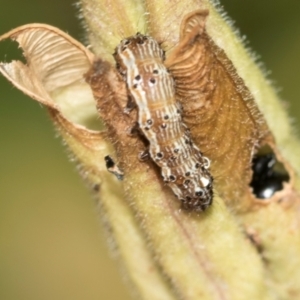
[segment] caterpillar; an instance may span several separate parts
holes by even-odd
[[[141,131],[149,143],[149,153],[151,158],[160,168],[163,181],[169,185],[175,195],[181,201],[183,209],[198,211],[203,211],[212,204],[213,196],[213,178],[210,173],[209,169],[210,165],[210,160],[202,154],[191,138],[188,129],[182,120],[181,109],[175,98],[175,83],[173,78],[164,64],[165,57],[165,53],[156,40],[149,36],[138,33],[128,38],[122,40],[115,50],[114,57],[116,63],[116,67],[126,83],[129,97],[135,102],[138,110],[138,124]]]

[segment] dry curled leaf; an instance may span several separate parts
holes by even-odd
[[[82,173],[91,183],[99,198],[102,214],[116,243],[120,259],[128,272],[128,277],[140,299],[271,299],[282,298],[295,299],[299,298],[300,263],[298,255],[300,249],[298,213],[299,199],[296,189],[298,180],[295,170],[300,169],[294,150],[289,145],[300,146],[291,134],[288,122],[273,92],[209,1],[198,1],[168,3],[157,1],[100,2],[92,0],[82,0],[82,12],[85,17],[93,50],[97,55],[95,63],[93,54],[83,46],[57,29],[44,25],[30,25],[18,28],[0,37],[0,41],[6,38],[16,39],[24,51],[28,63],[14,62],[0,65],[0,70],[13,84],[32,97],[47,106],[62,136],[82,166]],[[194,141],[212,161],[212,171],[216,179],[214,203],[207,212],[200,214],[190,214],[178,209],[178,202],[169,188],[163,184],[158,169],[152,161],[142,162],[138,160],[138,153],[145,149],[144,139],[139,135],[129,136],[128,132],[136,121],[138,112],[134,110],[129,114],[124,113],[128,98],[128,91],[125,82],[113,65],[112,53],[120,39],[136,33],[133,24],[142,15],[141,24],[149,24],[148,30],[157,40],[162,41],[167,53],[166,64],[175,80],[178,100],[183,108],[183,118],[190,130]],[[255,198],[249,186],[252,174],[250,167],[255,149],[267,143],[290,176],[290,182],[265,202]],[[110,154],[125,175],[122,183],[106,170],[105,159]],[[92,131],[88,129],[89,120],[96,115],[96,106],[106,131]],[[286,129],[284,139],[275,128],[280,119]],[[270,103],[276,108],[269,115],[266,109]],[[96,99],[95,104],[88,85],[84,79],[84,73]],[[281,142],[291,142],[283,149]],[[287,277],[292,279],[286,284]]]
[[[91,117],[96,114],[93,108],[93,99],[91,94],[89,88],[82,78],[82,74],[88,70],[94,55],[81,44],[60,30],[51,26],[43,24],[31,24],[19,27],[1,36],[0,41],[9,38],[18,42],[24,53],[27,63],[26,65],[19,61],[14,61],[10,63],[1,63],[1,73],[16,86],[26,94],[37,100],[43,104],[54,109],[63,111],[63,113],[69,120],[79,124],[85,122],[84,118]]]

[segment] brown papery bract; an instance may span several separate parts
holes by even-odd
[[[248,204],[244,195],[251,196],[248,186],[252,176],[251,165],[252,158],[258,147],[265,143],[267,139],[272,140],[272,136],[249,91],[222,49],[218,47],[206,33],[205,27],[208,11],[203,10],[187,15],[181,25],[180,42],[165,62],[176,82],[176,94],[183,108],[184,121],[191,131],[192,136],[203,153],[211,160],[212,170],[215,180],[215,187],[226,202],[242,207]]]

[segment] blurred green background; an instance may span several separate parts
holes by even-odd
[[[93,199],[76,171],[76,166],[68,161],[66,151],[56,134],[44,108],[21,93],[10,85],[4,78],[0,77],[0,241],[0,299],[6,300],[95,299],[129,299],[128,293],[120,278],[115,263],[111,260]],[[300,2],[295,0],[282,1],[224,0],[222,4],[242,34],[247,36],[248,44],[261,58],[267,70],[272,70],[270,76],[289,110],[295,127],[299,128],[300,108],[298,99],[300,95],[300,59],[300,24],[299,20]],[[83,31],[77,18],[78,12],[72,1],[12,0],[8,1],[0,0],[0,34],[20,25],[36,22],[54,25],[83,41]],[[10,59],[4,54],[12,52],[13,46],[6,44],[0,46],[0,59]]]

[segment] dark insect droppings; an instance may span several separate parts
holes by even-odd
[[[106,163],[106,167],[107,169],[112,168],[116,165],[115,164],[112,158],[108,155],[104,157],[105,163]]]
[[[252,180],[250,184],[256,197],[260,199],[267,199],[274,195],[274,193],[283,189],[283,182],[289,182],[289,175],[283,171],[282,173],[275,169],[276,159],[274,153],[267,153],[269,154],[259,155],[254,158],[252,164],[253,175]]]
[[[109,155],[105,156],[104,158],[106,165],[106,167],[108,171],[116,176],[118,180],[123,180],[123,178],[124,174]]]

